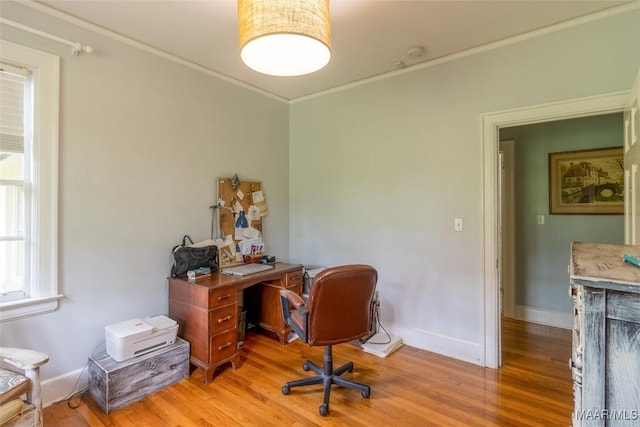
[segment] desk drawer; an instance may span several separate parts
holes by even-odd
[[[210,356],[210,363],[214,363],[221,360],[232,357],[237,352],[237,328],[233,328],[233,329],[211,337]]]
[[[209,309],[213,309],[219,307],[225,306],[231,304],[235,304],[237,301],[237,291],[232,287],[226,287],[224,288],[214,289],[210,291],[209,296]]]
[[[294,272],[288,273],[287,272],[285,281],[286,283],[286,287],[291,287],[297,285],[301,285],[303,281],[303,275],[302,268],[301,270]]]
[[[213,310],[209,313],[209,334],[214,335],[235,327],[237,323],[237,309],[235,304],[232,304],[219,309]]]

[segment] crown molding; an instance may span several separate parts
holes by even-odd
[[[629,3],[525,33],[456,53],[431,60],[399,70],[395,70],[372,77],[292,99],[288,99],[256,87],[201,65],[135,40],[113,31],[78,18],[33,0],[23,0],[21,4],[50,16],[57,18],[144,51],[183,65],[203,73],[257,93],[275,100],[291,104],[326,95],[346,90],[374,82],[387,79],[453,61],[473,55],[507,46],[544,35],[640,9],[640,0],[635,0]]]
[[[477,54],[522,42],[531,39],[588,23],[640,9],[640,0],[634,0],[633,2],[606,10],[570,20],[497,41],[431,60],[405,68],[382,74],[312,94],[293,99],[289,103],[294,103],[345,90],[378,81],[417,71]]]
[[[258,93],[267,97],[283,102],[289,102],[288,99],[256,87],[196,63],[133,39],[116,32],[86,21],[33,0],[22,0],[20,4],[50,16],[70,23],[98,34],[123,43],[130,46],[155,55],[167,60],[175,62],[224,81]]]

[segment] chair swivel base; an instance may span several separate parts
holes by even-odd
[[[341,377],[342,374],[353,371],[353,362],[348,362],[333,371],[332,346],[325,346],[325,350],[323,360],[323,367],[318,366],[314,362],[307,360],[303,365],[303,371],[313,370],[317,376],[287,382],[281,389],[283,395],[288,395],[292,387],[297,387],[311,385],[322,384],[324,389],[324,394],[323,403],[319,408],[319,415],[326,416],[329,412],[329,402],[331,387],[334,384],[344,387],[356,389],[360,390],[363,398],[370,398],[370,387],[364,384],[350,380]]]

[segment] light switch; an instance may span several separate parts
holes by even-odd
[[[543,215],[537,215],[537,224],[540,225],[544,225],[545,223],[545,216]]]
[[[463,231],[463,222],[462,218],[455,218],[454,221],[454,231],[458,231],[459,232]]]

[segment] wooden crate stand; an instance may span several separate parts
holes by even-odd
[[[123,361],[117,362],[105,353],[96,354],[89,358],[89,393],[98,406],[107,414],[113,411],[124,407],[189,376],[189,362],[190,346],[187,341],[177,338],[175,343],[150,353]]]

